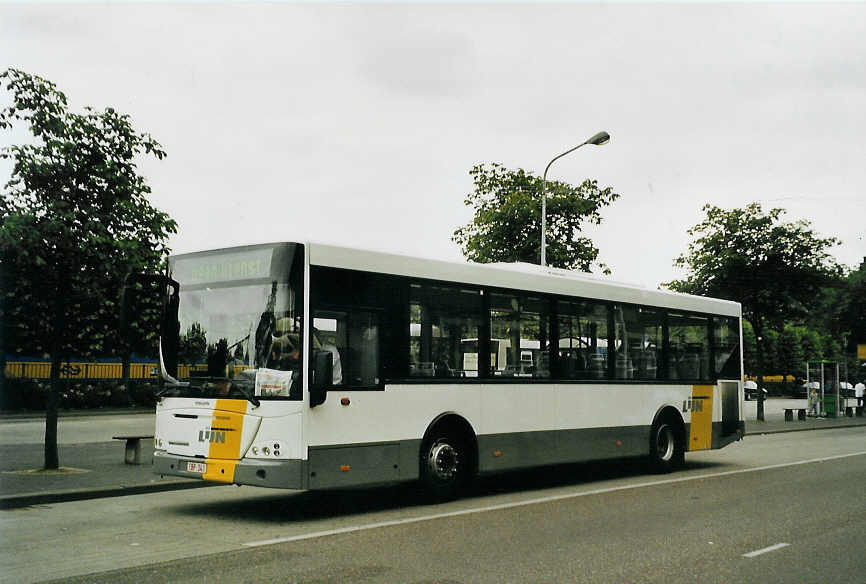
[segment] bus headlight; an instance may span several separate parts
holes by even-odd
[[[281,458],[281,453],[286,451],[282,442],[277,440],[258,441],[249,448],[249,456],[259,458]]]

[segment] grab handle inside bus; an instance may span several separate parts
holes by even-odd
[[[314,407],[325,402],[327,392],[326,388],[332,384],[333,376],[333,355],[327,351],[313,351],[313,369],[310,376],[310,407]]]

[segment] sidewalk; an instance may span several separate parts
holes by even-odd
[[[210,486],[214,484],[192,479],[173,477],[164,478],[152,473],[151,463],[153,451],[152,441],[142,440],[142,461],[146,464],[136,465],[124,464],[124,442],[120,440],[106,443],[64,444],[58,445],[61,469],[57,471],[43,471],[44,449],[42,445],[29,444],[16,446],[0,445],[0,509],[20,507],[58,502]]]
[[[764,421],[758,421],[753,418],[746,420],[746,435],[756,435],[776,433],[839,428],[857,426],[866,426],[866,417],[815,418],[808,416],[806,420],[798,421],[795,411],[793,421],[784,421],[784,414],[772,413],[766,413]]]
[[[124,463],[124,442],[111,439],[110,416],[122,415],[119,411],[103,412],[68,412],[62,417],[68,421],[65,428],[61,419],[61,434],[66,436],[59,446],[60,471],[40,471],[44,458],[43,445],[32,437],[36,435],[33,429],[42,423],[41,414],[7,416],[0,414],[0,435],[7,438],[0,443],[0,510],[59,502],[211,486],[217,483],[173,477],[163,478],[152,473],[153,441],[142,440],[142,465],[128,465]],[[765,409],[765,422],[756,421],[747,408],[746,435],[866,426],[866,417],[816,418],[786,422],[782,410],[770,400]],[[127,412],[130,427],[152,428],[153,412]],[[29,444],[14,443],[8,438],[19,428],[23,431],[28,424]],[[94,425],[104,430],[94,433]]]
[[[141,465],[128,465],[124,463],[125,442],[111,439],[115,435],[153,435],[155,411],[151,409],[132,409],[61,411],[58,425],[60,470],[56,471],[41,471],[44,464],[44,412],[0,413],[0,508],[14,508],[57,502],[209,486],[214,484],[198,480],[169,477],[164,478],[152,473],[152,440],[141,440]]]

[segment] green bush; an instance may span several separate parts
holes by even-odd
[[[72,381],[61,380],[59,408],[64,409],[92,409],[110,407],[114,408],[135,406],[142,407],[154,407],[156,402],[155,397],[155,384],[131,381],[128,390],[116,381]],[[0,409],[7,411],[16,411],[45,410],[50,386],[50,381],[44,380],[6,378],[0,392]]]
[[[43,380],[5,378],[2,389],[0,389],[0,410],[45,410],[49,388],[48,382]]]

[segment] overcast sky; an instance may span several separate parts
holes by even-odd
[[[472,217],[463,200],[473,186],[467,171],[478,162],[496,162],[541,174],[550,159],[603,129],[613,136],[608,146],[583,148],[553,164],[548,178],[575,183],[591,177],[623,196],[603,212],[605,223],[590,232],[616,279],[653,286],[679,276],[671,262],[688,247],[687,228],[698,222],[705,202],[732,209],[754,201],[787,209],[788,220],[809,219],[820,234],[844,240],[833,252],[839,261],[853,267],[866,255],[866,5],[742,4],[400,4],[280,4],[246,5],[161,3],[141,5],[0,5],[0,55],[2,62],[54,81],[75,108],[112,106],[131,115],[136,129],[151,133],[167,150],[167,159],[142,161],[141,168],[153,190],[152,203],[179,221],[179,232],[171,241],[175,252],[280,240],[310,240],[452,260],[462,258],[451,233]],[[11,170],[0,166],[3,183]]]

